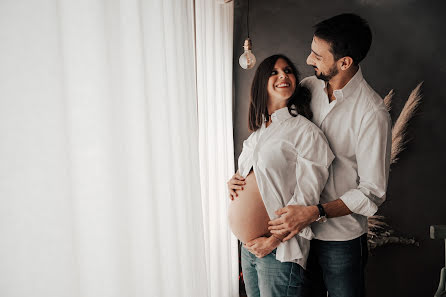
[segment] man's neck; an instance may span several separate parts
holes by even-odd
[[[336,90],[342,89],[352,78],[357,72],[359,70],[359,66],[353,66],[348,69],[349,70],[343,71],[341,71],[336,75],[328,81],[327,87],[327,91],[330,102],[331,102],[336,99],[333,94],[333,91]]]

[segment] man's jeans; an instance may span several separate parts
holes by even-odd
[[[308,277],[310,278],[311,290],[311,297],[326,297],[328,292],[328,297],[362,297],[365,295],[364,280],[364,271],[368,256],[367,237],[367,233],[355,239],[347,241],[324,241],[313,239],[311,243],[310,251],[307,266]]]
[[[304,269],[298,264],[290,262],[281,262],[276,259],[276,249],[268,255],[262,258],[258,258],[243,247],[241,247],[241,253],[242,269],[246,292],[248,297],[287,297],[285,296],[301,297],[308,296],[304,293],[309,291],[304,285],[307,283],[303,282],[306,278]]]

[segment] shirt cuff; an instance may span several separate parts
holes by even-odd
[[[350,210],[354,213],[356,213],[367,217],[372,216],[377,212],[378,206],[373,202],[362,192],[358,189],[352,189],[347,192],[343,195],[340,198]]]

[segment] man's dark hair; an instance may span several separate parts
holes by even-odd
[[[269,116],[267,107],[268,97],[267,85],[275,64],[277,60],[281,58],[284,59],[291,69],[296,78],[296,88],[292,96],[288,99],[287,103],[288,111],[293,116],[297,116],[298,113],[310,120],[313,115],[310,107],[311,95],[310,91],[306,88],[298,84],[300,80],[300,75],[296,67],[287,56],[279,54],[277,55],[272,55],[261,62],[256,71],[251,87],[251,97],[249,109],[249,124],[248,126],[251,131],[255,131],[260,128],[265,120],[269,121]]]
[[[327,42],[331,45],[331,51],[336,61],[337,60],[343,57],[348,56],[352,58],[354,65],[358,65],[366,56],[370,48],[372,40],[372,35],[371,30],[366,20],[355,14],[349,13],[345,13],[333,17],[323,21],[315,25],[315,36]]]

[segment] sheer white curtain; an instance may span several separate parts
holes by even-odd
[[[226,211],[229,201],[225,182],[234,172],[232,116],[232,94],[233,8],[233,3],[220,4],[215,0],[196,0],[196,33],[198,104],[199,112],[201,188],[202,192],[207,266],[210,279],[210,296],[217,297],[238,296],[238,257],[237,240],[231,233],[228,227]]]
[[[233,277],[235,245],[229,234],[224,218],[226,204],[224,182],[232,171],[232,132],[230,111],[231,73],[228,57],[223,51],[232,52],[232,29],[226,32],[214,60],[216,64],[223,62],[217,57],[225,56],[224,64],[202,74],[201,53],[194,50],[194,1],[190,0],[40,0],[1,0],[0,5],[0,297],[54,297],[149,296],[225,296],[234,295],[237,288]],[[197,79],[199,87],[211,74],[220,81],[213,90],[200,95],[200,105],[208,101],[206,107],[197,106]],[[207,167],[222,171],[202,174],[209,186],[207,195],[216,197],[202,205],[200,181],[200,165],[202,173]],[[206,143],[223,147],[209,149],[201,142],[200,147],[209,162],[223,161],[217,165],[199,162],[198,133]],[[197,32],[197,46],[206,41],[206,52],[217,37]],[[226,27],[232,22],[230,8],[215,8]],[[206,123],[211,130],[198,130],[198,108],[201,126]],[[214,96],[218,105],[212,108],[210,96]],[[220,27],[214,19],[214,31]],[[206,111],[211,118],[202,117]],[[196,2],[197,8],[205,2]]]

